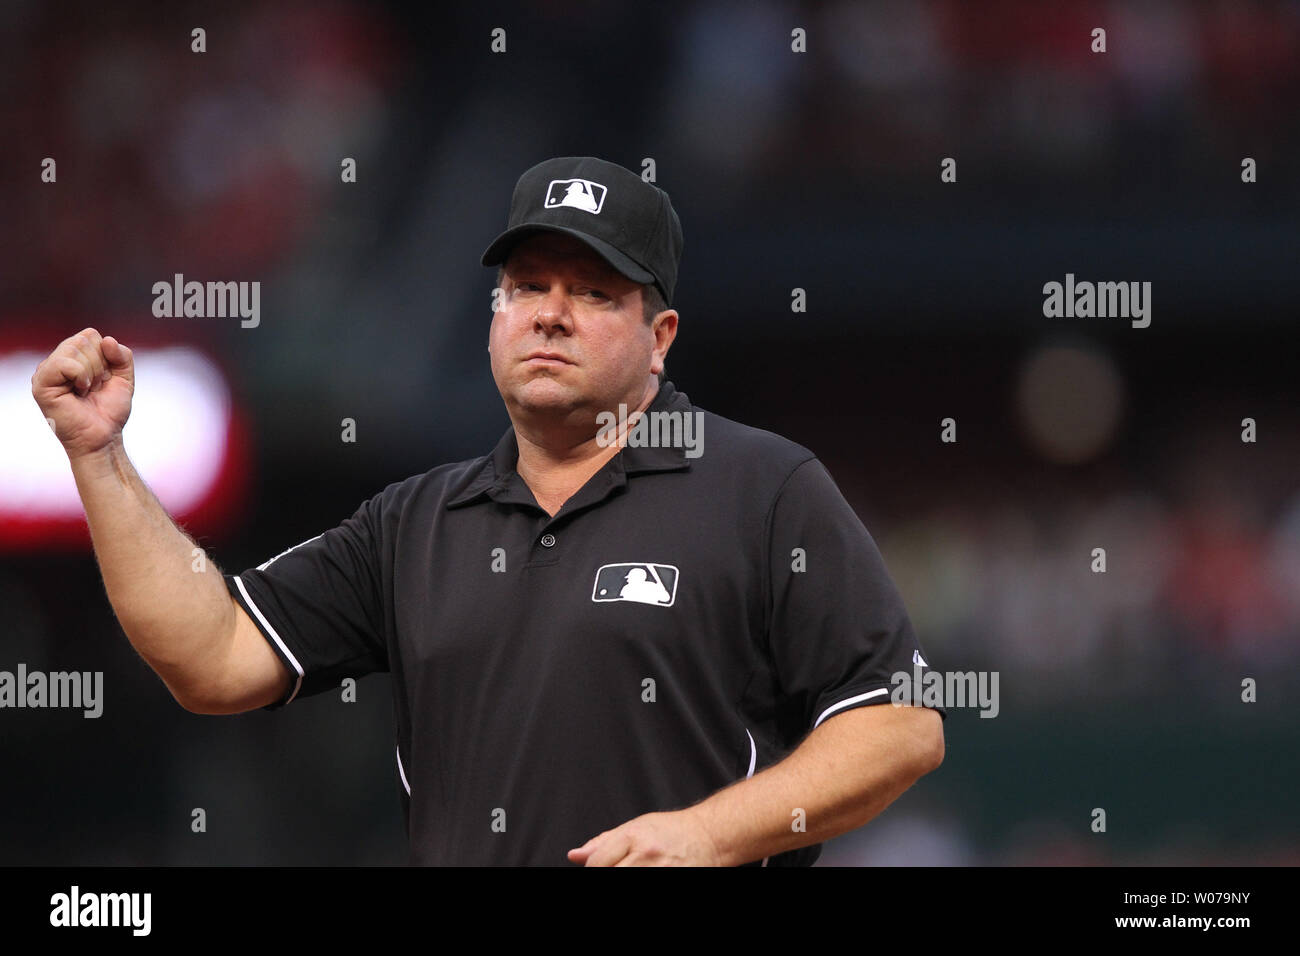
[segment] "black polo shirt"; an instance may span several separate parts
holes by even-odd
[[[226,581],[233,595],[257,624],[295,678],[284,701],[338,689],[344,677],[391,670],[397,735],[395,765],[415,864],[569,864],[565,853],[599,833],[647,812],[683,808],[779,760],[822,720],[845,709],[889,702],[892,673],[913,670],[918,639],[874,541],[814,454],[796,443],[693,407],[685,394],[664,382],[649,411],[702,412],[701,455],[680,447],[624,447],[551,517],[542,509],[516,471],[517,443],[511,427],[489,456],[443,466],[385,488],[340,525]],[[810,864],[821,847],[810,847],[761,861],[772,865]]]

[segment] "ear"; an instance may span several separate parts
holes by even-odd
[[[679,315],[674,309],[665,309],[656,316],[653,322],[652,329],[655,339],[655,345],[652,355],[651,373],[657,375],[662,371],[664,362],[676,335]]]

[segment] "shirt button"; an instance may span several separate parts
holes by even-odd
[[[550,533],[545,533],[540,539],[540,544],[546,548],[550,548],[554,546],[556,542],[556,539],[554,535]]]

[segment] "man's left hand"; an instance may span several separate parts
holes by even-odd
[[[710,834],[689,810],[654,812],[637,817],[611,830],[603,832],[567,854],[571,862],[587,866],[722,866],[722,858]]]

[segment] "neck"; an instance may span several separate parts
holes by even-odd
[[[521,420],[514,422],[519,455],[516,469],[543,508],[553,514],[561,505],[622,448],[627,434],[658,394],[658,384],[651,381],[636,407],[625,401],[628,408],[627,420],[619,423],[617,441],[609,441],[607,430],[596,428],[594,418],[591,429],[584,428],[576,435],[572,430],[533,421]],[[609,410],[617,414],[618,408]]]

